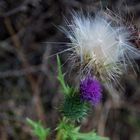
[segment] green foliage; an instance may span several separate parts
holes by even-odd
[[[64,116],[72,120],[76,121],[80,121],[82,119],[86,116],[88,111],[89,111],[90,105],[86,102],[81,100],[78,93],[73,93],[73,94],[65,96],[64,100],[61,106],[61,111]]]
[[[63,119],[58,126],[57,129],[59,132],[61,129],[61,137],[57,137],[57,139],[55,140],[61,140],[59,139],[64,140],[68,140],[66,139],[75,140],[109,140],[108,138],[99,136],[93,131],[86,133],[84,133],[80,132],[80,127],[76,127],[73,125],[67,122],[65,122],[67,121]]]
[[[65,94],[68,94],[72,92],[70,91],[74,90],[66,84],[64,80],[64,74],[62,72],[60,59],[58,55],[57,56],[57,62],[58,72],[57,79],[58,79],[60,83],[62,88],[62,92]]]
[[[37,122],[32,120],[28,118],[26,120],[29,125],[32,126],[32,131],[35,136],[37,136],[38,140],[46,140],[47,135],[48,137],[49,132],[49,128],[47,128],[47,129],[42,126],[40,122]]]

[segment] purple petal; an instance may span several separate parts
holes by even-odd
[[[80,93],[81,99],[88,101],[95,105],[100,102],[102,94],[101,93],[102,89],[101,88],[100,82],[94,78],[90,76],[87,76],[87,77],[80,81]]]

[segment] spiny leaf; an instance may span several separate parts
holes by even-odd
[[[64,121],[66,120],[62,120],[59,125],[58,124],[57,130],[63,130],[63,137],[67,139],[74,140],[109,140],[108,138],[100,136],[97,135],[95,131],[87,132],[89,133],[84,133],[80,132],[80,127],[76,127],[72,124],[69,124],[71,123]]]
[[[71,88],[67,85],[65,83],[64,78],[64,74],[62,72],[60,59],[58,55],[57,56],[57,61],[58,73],[57,78],[59,81],[62,87],[62,90],[64,94],[69,94],[71,90]]]
[[[46,140],[47,135],[48,137],[49,132],[49,128],[45,128],[40,124],[42,123],[38,122],[32,120],[28,118],[27,117],[26,121],[31,127],[32,125],[32,131],[34,135],[38,137],[38,140]]]

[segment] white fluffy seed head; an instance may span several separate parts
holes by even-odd
[[[126,67],[128,63],[132,64],[133,63],[133,59],[140,56],[140,54],[138,50],[131,44],[130,40],[132,37],[132,35],[127,28],[122,25],[120,26],[115,25],[112,21],[108,21],[107,19],[103,17],[98,15],[94,17],[81,15],[82,14],[74,14],[73,17],[72,23],[68,25],[69,28],[70,29],[66,31],[66,34],[71,41],[72,43],[72,47],[74,47],[74,53],[80,58],[80,62],[81,66],[84,65],[84,68],[88,68],[88,70],[93,70],[94,74],[98,74],[102,80],[107,80],[105,79],[114,80],[124,71],[122,70],[127,68]]]

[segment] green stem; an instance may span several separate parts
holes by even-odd
[[[56,137],[56,139],[54,140],[63,140],[63,138],[64,130],[62,129],[58,131]]]
[[[62,87],[63,92],[66,94],[70,93],[69,92],[69,89],[65,82],[63,72],[62,74],[61,64],[58,54],[57,57],[57,61],[58,73],[57,78],[59,81]]]

